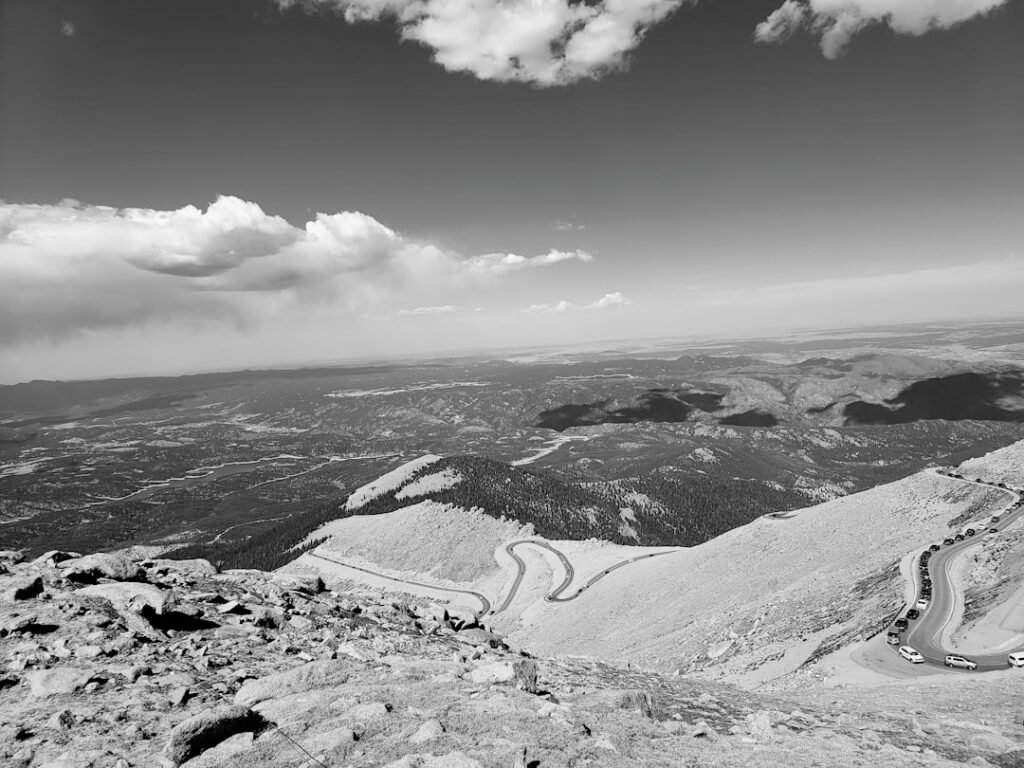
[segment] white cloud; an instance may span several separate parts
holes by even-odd
[[[398,310],[398,314],[404,316],[445,314],[460,311],[459,307],[452,305],[441,305],[439,306],[424,306],[411,309],[402,309]]]
[[[585,225],[568,221],[561,220],[554,223],[554,228],[559,231],[575,232],[579,231],[583,231],[586,229]]]
[[[320,213],[300,227],[265,212],[256,204],[233,197],[220,197],[204,211],[192,206],[169,211],[88,206],[69,199],[56,205],[0,204],[0,345],[36,338],[62,338],[79,332],[173,319],[188,323],[229,320],[241,324],[287,302],[303,307],[314,301],[354,310],[385,303],[400,295],[413,298],[422,290],[480,283],[519,270],[538,268],[566,261],[590,262],[590,255],[580,251],[553,251],[533,257],[499,253],[468,257],[403,236],[366,214],[356,212]],[[422,312],[445,309],[421,307]]]
[[[556,314],[582,310],[586,311],[628,306],[633,303],[620,292],[609,293],[595,301],[584,305],[580,305],[564,300],[558,302],[554,304],[533,304],[522,309],[523,313]]]
[[[598,0],[592,3],[581,0],[275,0],[281,8],[301,7],[310,10],[334,10],[349,23],[377,21],[390,17],[398,26],[403,39],[415,41],[433,50],[434,60],[449,71],[469,73],[482,80],[527,82],[543,86],[560,85],[587,78],[595,78],[624,65],[628,54],[638,46],[647,31],[690,0]]]
[[[829,58],[835,58],[842,53],[852,36],[865,27],[874,24],[887,24],[893,31],[904,34],[921,35],[934,29],[946,29],[979,16],[983,16],[997,8],[1007,4],[1009,0],[786,0],[783,4],[755,29],[755,38],[761,42],[779,42],[790,36],[797,28],[804,26],[819,36],[822,52]]]
[[[585,309],[603,309],[627,306],[633,303],[620,292],[615,292],[607,294],[600,299],[586,306]]]
[[[75,37],[77,32],[75,24],[72,22],[65,20],[60,24],[60,33],[66,37]]]

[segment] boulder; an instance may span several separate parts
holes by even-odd
[[[350,673],[349,661],[341,660],[327,660],[308,663],[293,669],[246,682],[235,695],[235,704],[251,706],[266,700],[304,691],[341,685],[347,681]]]
[[[247,707],[238,705],[227,705],[205,711],[186,720],[173,728],[164,749],[164,755],[176,766],[219,744],[229,737],[245,732],[259,732],[269,725],[261,716]]]
[[[516,679],[516,673],[512,663],[503,661],[501,662],[494,662],[480,666],[470,671],[466,676],[470,681],[479,684],[493,684],[510,682]]]
[[[274,583],[284,589],[309,594],[318,594],[324,590],[325,586],[320,576],[315,574],[305,574],[279,573],[275,572],[270,574]]]
[[[438,720],[427,720],[421,724],[417,730],[409,737],[409,742],[413,744],[420,744],[435,740],[439,738],[445,733],[445,729]]]
[[[171,591],[162,590],[155,586],[136,582],[122,582],[88,586],[75,591],[77,596],[102,598],[110,602],[115,608],[141,614],[146,607],[160,616],[175,607],[176,601],[174,595]]]
[[[145,570],[125,556],[118,554],[98,553],[64,561],[61,565],[64,577],[72,581],[87,582],[95,581],[102,577],[117,581],[139,581],[145,579]]]
[[[92,679],[92,673],[86,669],[71,667],[58,667],[51,669],[31,672],[26,676],[30,686],[31,695],[41,698],[57,695],[71,694],[85,687]]]
[[[40,595],[43,591],[43,579],[39,576],[20,576],[7,581],[4,596],[5,600],[9,602],[31,599]]]
[[[22,552],[11,550],[0,550],[0,563],[8,566],[15,565],[23,562],[25,558]]]
[[[481,644],[493,648],[503,647],[504,643],[501,637],[495,634],[480,628],[473,628],[460,631],[458,635],[459,641],[473,645]]]
[[[46,566],[52,567],[59,563],[69,560],[82,557],[80,553],[72,552],[68,552],[57,550],[51,550],[35,558],[32,562],[33,565]]]
[[[33,612],[23,612],[7,616],[0,620],[0,638],[4,637],[9,634],[16,632],[29,630],[34,625],[38,624],[38,615]]]
[[[391,710],[391,706],[382,702],[368,702],[358,704],[349,709],[344,715],[351,721],[370,722],[386,717]]]

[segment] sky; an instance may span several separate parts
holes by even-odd
[[[1024,3],[1009,0],[396,0],[4,0],[0,10],[0,383],[333,362],[424,353],[643,338],[726,336],[881,323],[1020,317],[1024,312],[1024,87]]]

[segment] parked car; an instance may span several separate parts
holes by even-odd
[[[994,528],[989,528],[988,533],[989,534],[995,534],[999,532],[998,529],[993,527]]]
[[[1024,650],[1019,652],[1015,652],[1008,654],[1008,664],[1013,667],[1024,667]]]
[[[971,670],[975,670],[977,667],[977,663],[962,656],[952,655],[947,655],[944,660],[944,664],[950,667]]]
[[[932,544],[929,548],[930,553],[931,552],[935,552],[940,550],[941,546],[938,544]]]
[[[924,663],[924,657],[915,649],[909,646],[901,646],[898,651],[902,657],[911,663]]]
[[[990,523],[994,524],[998,523],[1001,519],[999,515],[995,515],[990,519]]]
[[[954,540],[956,542],[960,542],[964,541],[966,537],[963,533],[962,533],[955,535]]]
[[[970,537],[975,535],[976,531],[974,528],[969,528],[964,531],[965,536]]]
[[[922,597],[917,600],[915,607],[916,608],[921,611],[926,610],[929,604],[929,600]]]
[[[915,620],[920,617],[920,612],[915,608],[911,608],[913,609],[908,610],[906,614],[906,618],[910,620]]]
[[[887,643],[891,645],[900,645],[901,639],[899,631],[891,630],[887,634]]]
[[[943,544],[948,546],[954,544],[955,540],[952,538],[948,538],[944,539]]]
[[[908,627],[908,620],[904,617],[899,617],[894,622],[894,626],[895,626],[901,629],[904,629]]]

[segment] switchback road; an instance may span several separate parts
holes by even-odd
[[[1000,519],[992,524],[988,515],[981,521],[963,526],[976,528],[977,533],[953,544],[945,545],[933,553],[928,563],[928,572],[932,581],[932,597],[918,620],[911,621],[902,642],[920,652],[928,665],[943,667],[946,654],[964,656],[977,663],[977,672],[1007,669],[1007,652],[978,654],[944,649],[941,644],[943,634],[954,618],[958,602],[962,600],[951,577],[951,569],[957,557],[965,554],[969,549],[980,545],[985,538],[996,534],[1024,517],[1024,506],[1018,506],[1021,496],[1014,490],[981,480],[955,477],[946,472],[931,468],[930,473],[953,481],[995,487],[1012,497],[1001,511],[995,513]],[[920,594],[921,577],[919,569],[920,556],[913,563],[915,593]],[[988,533],[990,529],[996,529],[997,533]]]
[[[348,563],[319,553],[314,550],[306,553],[311,557],[335,564],[394,582],[416,586],[436,591],[469,595],[480,601],[482,609],[476,613],[478,617],[491,612],[491,604],[488,598],[476,591],[447,587],[399,578]]]
[[[517,593],[526,572],[525,562],[513,551],[518,547],[530,545],[548,550],[558,557],[565,571],[565,575],[561,583],[549,592],[543,599],[547,602],[566,602],[576,599],[587,589],[616,570],[641,560],[676,553],[679,549],[674,549],[644,554],[621,561],[605,569],[591,578],[572,594],[567,596],[562,595],[571,585],[575,577],[575,571],[571,563],[563,553],[544,541],[527,539],[514,541],[505,545],[505,550],[515,563],[517,571],[509,590],[500,605],[493,610],[494,615],[508,608]]]

